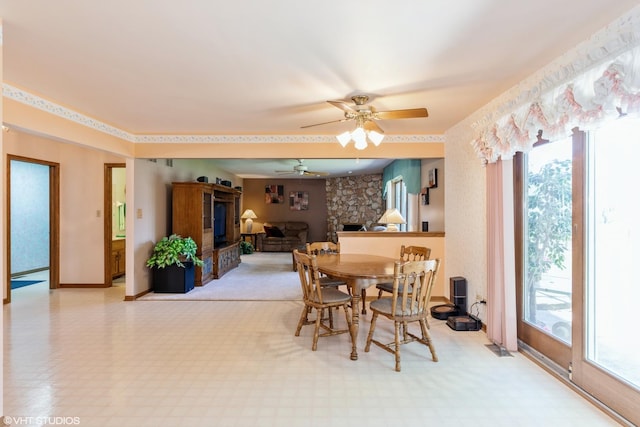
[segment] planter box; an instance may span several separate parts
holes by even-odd
[[[153,268],[153,291],[156,293],[186,293],[190,291],[194,288],[195,276],[195,267],[193,262],[183,262],[185,269],[176,265],[172,265],[164,268]]]

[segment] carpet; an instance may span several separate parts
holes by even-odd
[[[219,279],[215,279],[184,294],[149,293],[137,299],[145,301],[154,300],[183,300],[188,301],[199,300],[222,301],[298,301],[302,299],[302,293],[298,273],[292,271],[292,256],[290,252],[283,253],[271,252],[267,253],[256,252],[252,254],[242,255],[240,265],[227,273]]]
[[[42,282],[44,280],[11,280],[10,285],[11,283],[11,289],[16,289],[38,283]]]

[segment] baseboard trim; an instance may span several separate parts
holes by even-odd
[[[151,292],[151,289],[149,289],[132,296],[125,296],[124,301],[134,301],[139,298]]]
[[[60,283],[59,288],[89,288],[93,289],[98,288],[107,288],[110,287],[102,283],[86,284],[76,283]]]

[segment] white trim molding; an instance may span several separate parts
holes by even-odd
[[[2,87],[2,96],[60,117],[81,125],[116,137],[134,143],[187,143],[191,144],[198,143],[214,144],[219,143],[296,143],[329,143],[337,142],[335,136],[329,135],[187,135],[139,135],[130,133],[105,123],[56,104],[45,99],[8,84],[4,83]],[[384,143],[444,143],[444,135],[386,135]]]

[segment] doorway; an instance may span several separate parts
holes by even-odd
[[[33,269],[48,269],[49,289],[55,289],[59,287],[59,189],[60,164],[16,155],[7,155],[7,197],[6,201],[7,209],[7,283],[5,303],[10,303],[12,298],[11,285],[11,274],[17,272],[23,273]],[[20,213],[20,224],[15,214],[18,210],[20,205],[27,206],[27,211],[31,211],[28,207],[41,206],[45,204],[40,211],[44,213],[44,222],[40,217],[40,222],[29,222],[29,216],[24,211]],[[29,251],[33,254],[36,247],[40,248],[40,259],[38,264],[21,264],[20,251]],[[31,242],[22,237],[30,235],[28,230],[23,229],[30,227],[39,227],[38,240]],[[34,175],[39,175],[45,177],[35,184],[28,182],[30,169],[34,171]],[[22,171],[23,175],[17,175],[18,171]]]
[[[112,287],[114,279],[122,279],[126,273],[125,254],[126,222],[126,205],[125,201],[126,193],[126,174],[125,163],[106,163],[104,166],[104,264],[105,268],[104,275],[104,279],[105,287]]]

